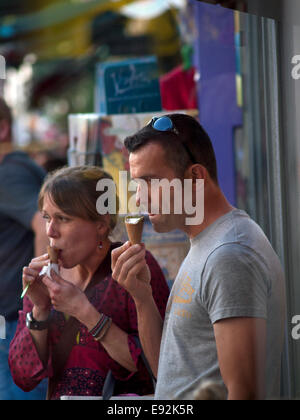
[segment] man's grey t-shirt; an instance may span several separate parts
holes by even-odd
[[[265,319],[267,323],[266,372],[266,397],[279,397],[281,356],[284,330],[285,306],[285,289],[283,272],[278,258],[260,227],[243,211],[234,210],[220,218],[207,228],[191,241],[191,248],[180,269],[172,289],[167,308],[162,340],[155,399],[176,399],[185,398],[203,379],[222,380],[218,362],[216,345],[214,335],[213,324],[220,320],[233,317],[255,317]]]

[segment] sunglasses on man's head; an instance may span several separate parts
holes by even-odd
[[[153,117],[149,124],[151,125],[151,127],[157,131],[166,132],[172,132],[177,135],[177,137],[181,140],[180,135],[171,118],[167,116],[164,116],[160,117]],[[197,162],[193,155],[189,149],[186,143],[181,141],[181,143],[184,148],[186,151],[190,159],[193,164],[196,164]]]

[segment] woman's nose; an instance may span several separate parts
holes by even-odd
[[[46,232],[48,237],[50,238],[54,238],[58,236],[58,232],[55,226],[54,221],[50,221],[52,222],[48,222],[46,228]]]

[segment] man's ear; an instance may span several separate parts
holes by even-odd
[[[188,179],[192,179],[194,184],[196,181],[198,179],[203,179],[204,181],[206,180],[208,176],[208,172],[206,168],[203,166],[199,164],[195,164],[191,166],[186,170],[185,178]]]
[[[0,142],[10,141],[11,139],[11,134],[10,136],[11,131],[10,124],[5,120],[0,120]]]

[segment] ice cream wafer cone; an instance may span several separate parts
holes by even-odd
[[[59,253],[58,249],[54,248],[55,247],[48,246],[47,249],[48,254],[50,259],[50,263],[58,264],[58,251]]]
[[[132,245],[139,244],[141,243],[143,230],[144,222],[144,216],[127,216],[125,219],[125,223],[129,240],[130,241]]]

